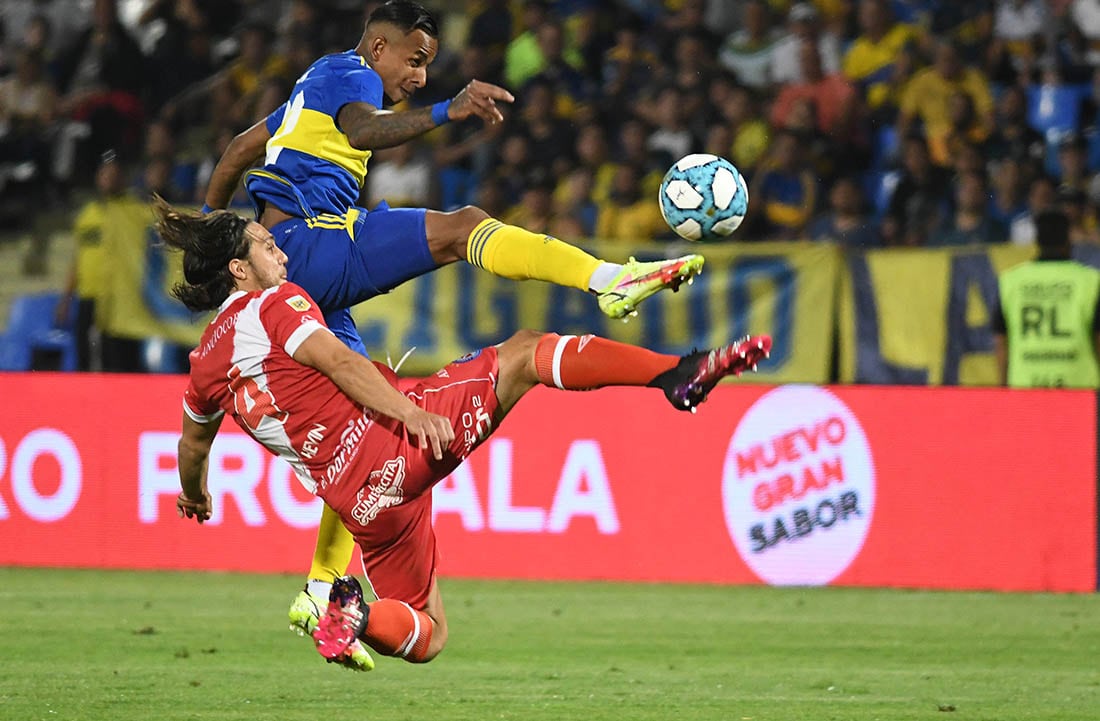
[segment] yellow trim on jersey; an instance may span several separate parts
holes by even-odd
[[[344,229],[354,241],[354,224],[359,216],[360,212],[357,208],[351,208],[348,212],[339,215],[328,213],[324,213],[305,219],[308,228],[336,229]]]
[[[293,108],[288,108],[280,126],[268,143],[268,155],[277,148],[286,148],[330,162],[348,171],[361,187],[364,183],[367,162],[373,153],[369,150],[358,150],[351,145],[347,136],[336,127],[334,118],[324,113],[304,107],[295,113]]]

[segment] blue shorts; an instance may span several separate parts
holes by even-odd
[[[293,218],[276,225],[271,230],[277,244],[287,255],[288,280],[302,286],[319,305],[330,328],[346,345],[366,354],[350,312],[351,307],[390,290],[437,267],[428,247],[425,225],[426,210],[421,208],[390,208],[383,203],[371,211],[353,207],[348,213],[358,216],[348,225],[344,216],[325,215],[310,219]]]

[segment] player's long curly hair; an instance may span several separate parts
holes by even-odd
[[[163,242],[169,247],[183,252],[183,269],[185,281],[177,284],[172,288],[172,294],[193,312],[216,309],[234,291],[235,283],[227,264],[233,259],[243,259],[248,256],[251,240],[244,234],[249,221],[229,211],[217,210],[205,215],[176,209],[158,196],[154,196],[154,210],[157,217],[155,228]]]

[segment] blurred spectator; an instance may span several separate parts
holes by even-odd
[[[854,87],[840,73],[824,74],[818,47],[814,42],[803,42],[800,49],[799,61],[803,82],[785,85],[780,91],[772,107],[771,121],[776,127],[786,127],[788,115],[797,100],[808,99],[814,104],[816,130],[827,135],[850,129],[852,120],[855,115],[858,98]]]
[[[1032,181],[1028,191],[1027,211],[1014,219],[1009,229],[1009,241],[1016,245],[1030,245],[1035,243],[1036,235],[1035,218],[1044,212],[1057,209],[1057,196],[1056,185],[1050,177],[1041,175]]]
[[[1063,137],[1059,142],[1057,155],[1059,178],[1059,190],[1071,190],[1083,193],[1088,189],[1087,146],[1083,137],[1074,132]]]
[[[802,66],[802,49],[805,44],[812,44],[818,51],[822,74],[830,76],[840,71],[840,39],[830,31],[822,28],[817,10],[813,5],[807,2],[799,2],[792,5],[787,15],[788,33],[776,44],[773,54],[771,73],[772,81],[779,85],[808,82]]]
[[[995,120],[995,129],[988,139],[986,146],[987,156],[994,161],[1007,157],[1023,163],[1042,162],[1045,152],[1045,142],[1043,136],[1027,123],[1027,97],[1024,89],[1016,86],[1012,86],[1004,89],[998,102]]]
[[[861,91],[868,106],[874,109],[886,101],[889,93],[889,82],[894,71],[894,65],[903,49],[918,38],[916,28],[903,23],[895,23],[886,0],[859,0],[859,24],[861,32],[845,53],[842,64],[843,72]]]
[[[972,118],[964,118],[964,122],[969,121],[969,126],[961,130],[968,138],[984,140],[992,125],[993,102],[988,83],[980,70],[962,65],[956,44],[948,41],[940,41],[936,49],[934,65],[918,72],[903,93],[897,125],[898,134],[904,137],[910,133],[916,120],[922,122],[926,136],[936,148],[943,137],[952,133],[952,97],[960,92],[968,96],[973,106]]]
[[[768,123],[761,118],[758,112],[756,99],[751,90],[743,86],[735,86],[728,92],[721,108],[722,118],[729,124],[734,136],[731,160],[746,177],[751,177],[771,143],[771,133]]]
[[[144,58],[137,44],[117,19],[115,0],[95,0],[91,27],[77,36],[72,44],[61,53],[58,60],[61,97],[60,112],[69,118],[59,140],[57,168],[62,179],[83,180],[93,172],[97,158],[105,149],[134,147],[140,141],[144,111],[141,96],[147,80]]]
[[[829,191],[829,210],[816,217],[811,223],[807,232],[812,240],[835,242],[849,248],[873,248],[882,246],[881,237],[873,222],[865,213],[859,184],[853,177],[843,176],[835,181]]]
[[[100,370],[102,366],[100,351],[101,319],[97,321],[96,307],[97,301],[104,291],[104,278],[109,260],[104,255],[105,218],[107,205],[124,194],[126,184],[124,171],[113,152],[104,153],[95,175],[95,197],[84,204],[77,214],[72,229],[75,242],[75,253],[66,286],[56,313],[58,323],[69,317],[75,317],[74,331],[77,347],[77,370]]]
[[[377,152],[372,160],[367,177],[367,208],[373,208],[384,200],[392,207],[433,207],[432,189],[434,172],[430,162],[418,152],[418,143],[407,142]]]
[[[538,177],[528,181],[523,191],[520,202],[511,208],[502,219],[504,222],[523,227],[535,233],[546,234],[550,232],[553,210],[553,184],[548,178]]]
[[[930,244],[946,246],[1004,242],[1007,237],[1005,226],[991,216],[985,177],[982,173],[968,172],[960,177],[955,185],[955,208],[953,214],[947,217],[940,231],[932,236]]]
[[[1027,212],[1027,206],[1024,196],[1024,187],[1020,162],[1010,158],[1006,158],[991,165],[991,183],[993,192],[989,202],[990,213],[992,218],[999,222],[1007,228],[1011,227],[1015,221]]]
[[[950,165],[959,154],[968,148],[975,148],[983,145],[989,131],[988,127],[981,124],[976,114],[973,101],[969,95],[959,90],[951,94],[948,101],[948,122],[939,131],[927,134],[930,153],[934,163],[940,165]]]
[[[643,168],[630,163],[620,163],[616,169],[611,193],[608,201],[600,205],[595,234],[598,238],[636,243],[654,239],[668,234],[668,230],[653,195],[642,193]]]
[[[694,139],[686,124],[684,96],[677,86],[667,86],[659,90],[652,107],[641,103],[636,109],[639,115],[649,121],[655,128],[649,135],[646,141],[646,148],[650,155],[662,166],[668,166],[689,153],[694,145]]]
[[[579,167],[570,172],[561,185],[555,192],[553,219],[551,225],[550,234],[561,239],[574,240],[581,238],[590,238],[595,235],[599,211],[598,205],[593,199],[594,177],[590,169],[586,167]]]
[[[602,70],[603,102],[606,107],[615,108],[632,105],[639,96],[640,90],[645,87],[655,71],[660,65],[659,59],[645,47],[642,41],[643,28],[641,22],[631,16],[615,29],[615,43],[604,55]]]
[[[949,206],[950,175],[946,170],[932,164],[925,140],[917,135],[903,140],[902,159],[902,173],[891,197],[882,225],[882,231],[885,242],[889,245],[926,245],[930,232],[942,225]]]
[[[575,151],[580,167],[592,176],[591,198],[598,203],[604,202],[609,198],[616,166],[611,160],[605,130],[599,125],[592,123],[581,127],[578,131]]]
[[[543,59],[542,66],[534,78],[547,83],[553,90],[555,111],[560,117],[569,118],[573,116],[577,105],[590,101],[596,88],[577,68],[581,63],[579,57],[572,57],[568,62],[563,54],[564,46],[562,25],[555,22],[549,22],[542,25],[537,32],[537,40]]]
[[[753,180],[753,189],[749,196],[762,211],[761,228],[764,238],[792,240],[801,237],[815,211],[817,190],[814,176],[807,168],[802,143],[797,135],[789,131],[780,131],[774,138],[772,151],[768,162]]]
[[[701,33],[690,33],[679,36],[675,45],[674,64],[667,76],[669,83],[674,85],[681,91],[682,107],[681,114],[692,127],[693,133],[701,133],[706,124],[708,115],[711,109],[707,107],[706,101],[710,79],[715,74],[715,65],[711,60],[714,54],[713,48],[709,47],[705,38]]]
[[[468,77],[481,77],[487,80],[500,77],[503,72],[505,51],[512,38],[513,19],[508,0],[484,0],[480,9],[471,19],[467,34],[466,49],[477,47],[484,51],[487,72],[482,76],[473,75]]]
[[[1095,244],[1100,243],[1100,233],[1098,233],[1096,213],[1094,207],[1088,203],[1087,196],[1084,191],[1068,187],[1060,187],[1057,194],[1059,208],[1069,221],[1071,241],[1076,244]]]
[[[284,56],[274,50],[274,30],[264,23],[252,21],[242,24],[237,33],[239,48],[238,56],[223,72],[223,80],[234,100],[231,118],[236,124],[247,126],[263,117],[257,110],[257,101],[266,80],[273,79],[287,82],[292,80],[289,64]]]
[[[511,40],[505,51],[504,70],[504,78],[507,86],[514,91],[519,89],[531,78],[540,72],[544,64],[544,58],[537,39],[538,29],[551,20],[548,3],[544,0],[524,0],[521,16],[522,31]]]
[[[615,155],[617,165],[628,164],[636,167],[641,174],[642,195],[646,197],[656,197],[660,182],[668,167],[661,158],[656,158],[649,152],[646,144],[650,130],[643,121],[637,118],[632,117],[623,121],[620,126]],[[611,188],[615,188],[613,179]]]
[[[761,90],[768,88],[773,81],[771,74],[773,55],[777,40],[777,32],[771,27],[770,10],[765,0],[746,0],[742,22],[743,27],[728,36],[721,47],[718,57],[719,65],[735,75],[740,83]]]
[[[511,207],[519,202],[526,184],[528,175],[532,168],[530,157],[531,152],[529,139],[525,134],[513,133],[504,137],[500,144],[498,160],[495,165],[492,177],[499,181],[504,207]]]
[[[0,164],[33,163],[36,174],[44,178],[49,174],[48,160],[49,156],[48,140],[50,127],[54,119],[57,107],[57,94],[52,84],[44,74],[40,52],[22,48],[16,55],[14,73],[0,80]]]
[[[522,97],[521,123],[516,128],[529,139],[528,169],[545,171],[547,177],[560,178],[572,164],[571,154],[574,143],[573,126],[557,114],[553,87],[551,83],[540,76],[529,82]]]

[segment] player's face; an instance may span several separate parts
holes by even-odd
[[[418,89],[426,84],[427,68],[435,58],[438,51],[438,41],[421,30],[415,30],[403,35],[398,32],[387,33],[387,42],[383,45],[371,64],[382,80],[384,93],[392,102],[396,103],[408,98]]]
[[[287,256],[275,243],[274,238],[266,228],[258,223],[252,221],[245,229],[246,236],[250,238],[251,242],[249,254],[246,260],[251,272],[250,277],[251,282],[260,290],[280,285],[286,281],[286,266]]]

